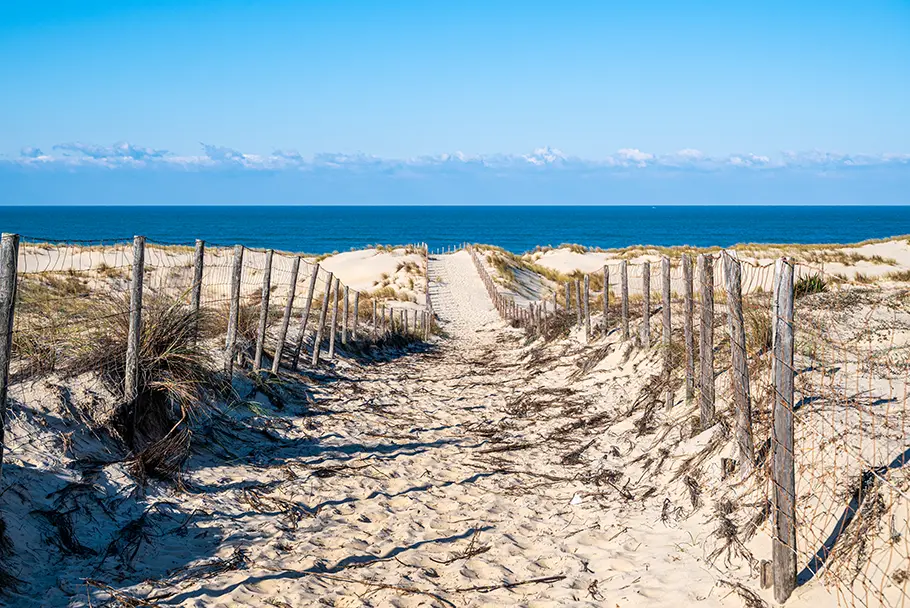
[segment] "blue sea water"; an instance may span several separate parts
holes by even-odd
[[[658,245],[728,246],[746,242],[783,243],[847,243],[910,233],[910,207],[881,206],[777,207],[737,206],[459,206],[361,206],[160,206],[84,207],[63,206],[57,207],[0,207],[0,231],[19,233],[28,240],[57,241],[126,239],[140,233],[152,241],[191,244],[198,237],[214,245],[240,245],[312,253],[343,251],[371,244],[401,244],[426,241],[432,249],[466,241],[498,245],[516,253],[538,246],[571,243],[608,248],[639,244]]]

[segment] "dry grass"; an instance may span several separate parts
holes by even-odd
[[[110,312],[70,345],[74,356],[65,366],[65,371],[74,376],[88,373],[97,374],[112,393],[122,398],[109,423],[134,455],[133,470],[141,479],[148,475],[172,477],[178,473],[188,453],[190,437],[187,423],[207,403],[217,382],[208,352],[196,342],[196,327],[211,327],[185,304],[168,298],[147,296],[143,303],[137,390],[137,398],[128,402],[123,394],[126,371],[126,354],[129,325],[129,301],[123,300],[109,304]]]

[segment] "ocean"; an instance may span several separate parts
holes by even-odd
[[[0,207],[0,230],[22,234],[24,239],[57,242],[70,241],[125,240],[138,233],[157,243],[192,244],[197,237],[213,245],[239,245],[318,254],[364,247],[369,244],[399,244],[427,242],[431,248],[450,246],[465,241],[498,245],[517,254],[538,246],[571,243],[609,248],[641,244],[652,245],[730,246],[739,243],[847,243],[910,233],[910,207],[884,206],[813,206],[809,207],[703,206],[306,206],[168,206],[24,207]]]

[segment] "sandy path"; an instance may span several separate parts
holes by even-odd
[[[338,364],[339,378],[316,389],[315,405],[306,416],[288,415],[270,428],[281,438],[262,442],[250,458],[194,462],[187,477],[191,493],[178,496],[182,511],[194,514],[182,537],[165,537],[143,551],[135,564],[158,564],[157,568],[138,568],[132,580],[159,579],[157,584],[139,583],[130,592],[158,596],[163,605],[208,606],[403,606],[722,605],[724,594],[715,589],[715,576],[703,562],[701,541],[681,528],[660,524],[661,497],[622,503],[613,489],[583,482],[561,457],[580,446],[572,442],[543,449],[551,423],[508,414],[520,402],[565,381],[573,369],[558,366],[542,371],[525,364],[517,333],[498,319],[466,252],[431,258],[430,269],[433,303],[448,336],[432,351],[374,365]],[[625,459],[640,454],[623,443],[608,466],[622,468]],[[605,432],[590,452],[607,453],[616,438]],[[610,400],[601,396],[595,407],[610,407]],[[600,385],[584,389],[606,394]],[[617,387],[613,399],[625,398]]]

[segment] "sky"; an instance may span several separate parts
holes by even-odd
[[[494,203],[657,204],[910,204],[910,1],[698,2],[586,2],[490,1],[430,2],[303,1],[290,2],[90,0],[0,1],[0,204],[268,202],[346,204]]]

